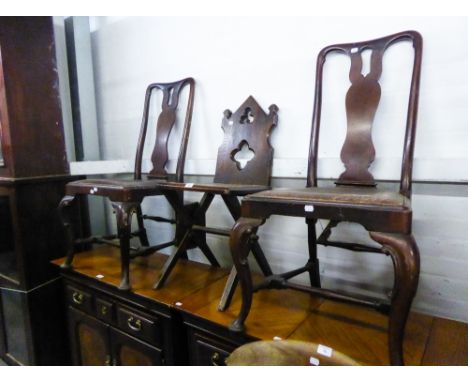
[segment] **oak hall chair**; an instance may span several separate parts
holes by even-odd
[[[144,198],[149,196],[162,195],[159,189],[160,184],[170,179],[172,175],[168,174],[165,168],[168,160],[168,140],[176,120],[180,96],[183,89],[189,85],[189,94],[177,164],[175,179],[179,182],[183,181],[184,166],[192,115],[195,83],[191,77],[176,82],[168,83],[155,83],[148,86],[145,97],[143,116],[137,147],[133,180],[105,179],[89,179],[72,182],[66,185],[66,195],[62,200],[59,207],[69,243],[69,247],[63,268],[71,268],[75,252],[74,248],[76,244],[83,244],[102,243],[120,247],[121,255],[121,280],[119,290],[130,290],[129,269],[130,259],[139,256],[146,256],[177,243],[178,230],[176,228],[176,237],[171,241],[153,246],[149,245],[146,230],[143,223],[145,219],[176,224],[176,220],[142,214],[141,203]],[[92,237],[75,241],[68,208],[73,202],[77,196],[89,195],[105,197],[109,198],[116,214],[118,235],[111,235],[104,237]],[[153,168],[144,178],[142,174],[142,158],[149,121],[150,103],[152,97],[157,90],[162,91],[162,104],[156,127],[156,138],[151,158]],[[138,249],[130,246],[131,237],[138,237],[141,245]],[[137,216],[138,230],[132,232],[131,227],[133,213]],[[183,204],[183,196],[179,193],[176,197]],[[119,238],[119,244],[113,242],[115,238]]]
[[[422,49],[422,37],[417,31],[407,31],[374,40],[328,46],[320,52],[317,59],[315,97],[306,189],[278,189],[250,195],[243,199],[241,216],[232,231],[230,238],[230,247],[242,289],[242,306],[239,314],[231,325],[231,331],[242,331],[251,306],[253,292],[262,288],[291,288],[312,293],[323,297],[370,307],[389,315],[388,333],[390,361],[395,365],[403,364],[403,345],[404,330],[411,304],[417,288],[420,268],[418,248],[411,232],[412,214],[410,197],[411,193],[413,154],[414,150]],[[378,106],[381,94],[379,80],[382,69],[382,59],[385,51],[389,46],[403,40],[411,40],[414,50],[414,60],[410,89],[399,192],[380,191],[368,169],[375,156],[371,133],[374,116]],[[332,246],[358,251],[382,253],[391,256],[394,265],[395,281],[390,301],[370,300],[321,288],[317,255],[317,244]],[[333,51],[347,55],[351,62],[349,77],[351,85],[346,95],[347,133],[340,157],[346,169],[339,177],[335,187],[317,187],[317,158],[322,96],[322,74],[326,56]],[[259,285],[253,286],[247,256],[257,230],[271,215],[297,216],[305,218],[308,225],[309,259],[304,267],[282,274],[269,276]],[[332,229],[341,221],[360,223],[369,233],[371,238],[381,246],[369,246],[328,240]],[[288,279],[305,272],[309,272],[311,287],[294,284]],[[370,73],[362,75],[362,51],[371,48]],[[315,227],[318,218],[331,221],[317,240]]]
[[[220,266],[206,242],[206,233],[229,236],[230,230],[208,227],[205,223],[205,215],[215,195],[220,195],[235,221],[240,217],[240,205],[238,197],[269,189],[273,154],[273,149],[269,141],[270,132],[277,124],[277,105],[271,105],[267,115],[252,96],[249,96],[243,104],[233,113],[229,110],[225,110],[222,125],[224,133],[224,139],[218,151],[215,174],[213,183],[205,184],[173,182],[167,182],[160,188],[169,199],[174,192],[204,192],[203,196],[196,211],[191,216],[187,216],[185,234],[177,250],[168,259],[159,278],[155,284],[155,288],[161,288],[165,283],[177,261],[190,242],[193,240],[213,266]],[[237,282],[234,266],[220,304],[219,309],[223,310],[228,306]],[[258,243],[252,245],[252,251],[261,269],[265,275],[272,275],[271,270]],[[253,157],[244,164],[238,159],[237,154],[243,150],[250,150]]]

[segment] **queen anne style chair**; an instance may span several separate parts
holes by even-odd
[[[224,133],[224,139],[218,151],[214,182],[209,184],[167,182],[159,187],[169,200],[174,198],[171,194],[182,191],[191,192],[203,192],[204,194],[197,208],[190,217],[185,214],[187,229],[177,250],[166,261],[159,279],[155,284],[155,288],[162,288],[176,263],[191,241],[195,243],[213,266],[220,266],[205,239],[206,233],[229,236],[230,230],[208,227],[205,223],[205,215],[215,195],[220,195],[235,221],[240,217],[240,205],[238,197],[269,189],[273,152],[269,139],[271,131],[277,124],[277,106],[272,104],[269,108],[269,115],[265,113],[251,95],[233,114],[230,110],[225,110],[222,125]],[[237,274],[233,267],[219,306],[219,310],[224,310],[229,304],[237,284]],[[259,244],[255,242],[251,249],[263,273],[267,276],[273,274]],[[254,156],[244,164],[238,158],[238,152],[248,150]]]
[[[158,250],[177,244],[180,232],[178,223],[174,240],[153,246],[149,245],[146,230],[144,226],[144,219],[169,223],[175,223],[179,220],[176,214],[176,220],[142,214],[141,205],[142,200],[148,196],[162,195],[159,189],[161,183],[167,181],[170,177],[165,168],[168,160],[168,142],[170,134],[175,124],[180,95],[185,86],[189,85],[189,94],[175,177],[176,181],[182,182],[188,140],[192,116],[195,81],[191,78],[187,78],[180,81],[169,83],[156,83],[149,85],[146,91],[143,116],[136,154],[134,176],[134,180],[104,179],[91,179],[72,182],[66,185],[66,195],[62,200],[59,207],[69,243],[69,248],[63,268],[71,268],[74,256],[74,249],[76,244],[85,244],[102,243],[120,247],[121,255],[121,280],[119,288],[123,290],[130,290],[129,269],[130,258],[150,255]],[[117,235],[111,235],[103,237],[91,237],[75,241],[68,208],[73,202],[77,195],[87,195],[100,196],[109,198],[117,217]],[[151,158],[153,168],[143,179],[142,172],[142,159],[149,119],[150,102],[155,90],[162,91],[162,107],[157,121],[156,139]],[[183,205],[183,195],[179,193],[174,196],[177,200],[170,200],[171,204]],[[130,241],[131,237],[138,237],[141,244],[140,248],[130,247]],[[133,213],[137,216],[138,230],[132,232],[131,227]],[[119,239],[119,244],[113,242],[115,238]]]
[[[231,325],[231,331],[242,332],[251,306],[253,292],[263,288],[291,288],[336,300],[371,307],[389,315],[388,335],[390,360],[393,365],[403,365],[403,344],[404,330],[412,301],[417,288],[420,267],[418,249],[411,232],[412,214],[410,199],[411,195],[412,168],[417,116],[417,110],[422,52],[422,38],[418,32],[406,31],[375,40],[328,46],[319,53],[316,70],[315,101],[310,146],[307,187],[303,189],[277,189],[250,195],[243,199],[240,218],[236,223],[230,235],[230,247],[242,289],[242,303],[240,313]],[[368,169],[375,156],[371,133],[373,120],[381,95],[379,80],[381,74],[383,54],[389,46],[402,40],[411,40],[415,52],[409,99],[399,192],[382,191],[377,188],[372,175]],[[322,75],[326,56],[333,51],[348,55],[351,61],[350,74],[351,85],[346,95],[347,133],[341,154],[345,169],[336,183],[336,187],[328,188],[317,187],[317,161],[322,95]],[[384,253],[392,258],[395,274],[395,281],[390,301],[370,300],[321,288],[317,255],[317,244],[332,246],[358,251]],[[303,217],[308,225],[309,259],[304,267],[278,275],[271,275],[254,288],[247,258],[250,247],[255,240],[257,229],[272,215],[279,215]],[[332,229],[340,222],[344,221],[360,223],[368,230],[371,238],[382,247],[333,241],[328,240]],[[289,279],[303,272],[310,272],[311,287],[294,284]],[[362,51],[371,48],[371,68],[367,75],[362,75]],[[331,220],[317,240],[315,226],[317,219]]]

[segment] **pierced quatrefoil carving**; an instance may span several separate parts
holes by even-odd
[[[239,122],[242,124],[249,124],[253,123],[254,119],[255,119],[251,109],[252,108],[249,107],[245,108],[244,112],[241,116]]]
[[[255,154],[255,153],[249,146],[248,142],[244,140],[239,145],[236,149],[232,151],[231,155],[231,159],[235,162],[238,169],[241,170],[246,166],[248,162],[254,158]]]

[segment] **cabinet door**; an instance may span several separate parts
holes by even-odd
[[[109,367],[112,363],[109,338],[109,326],[69,306],[69,329],[72,357],[74,365],[99,366],[105,365]]]
[[[111,339],[113,364],[120,366],[154,366],[163,365],[162,351],[161,350],[111,327]]]

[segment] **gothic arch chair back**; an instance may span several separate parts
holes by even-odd
[[[195,81],[191,78],[187,78],[176,82],[168,83],[153,83],[148,86],[145,97],[143,115],[136,153],[133,180],[117,179],[87,179],[69,183],[66,187],[66,194],[60,204],[62,219],[69,241],[69,246],[66,260],[62,266],[69,269],[72,265],[76,244],[88,244],[101,243],[119,247],[121,252],[122,270],[120,289],[125,290],[130,289],[129,270],[129,263],[131,258],[150,255],[158,250],[175,244],[177,240],[152,246],[149,243],[144,223],[144,219],[175,224],[176,220],[142,214],[141,203],[144,198],[149,196],[162,195],[158,185],[173,178],[178,181],[183,181],[184,166],[193,109]],[[70,207],[77,195],[89,195],[105,197],[109,198],[117,217],[117,235],[110,235],[103,237],[92,236],[88,238],[75,241],[69,215]],[[190,87],[175,175],[168,174],[166,170],[168,159],[168,145],[169,137],[175,125],[181,93],[186,86]],[[143,176],[142,171],[142,162],[145,143],[148,130],[151,100],[156,91],[162,91],[162,102],[156,125],[156,138],[151,157],[152,168],[147,175]],[[129,246],[131,237],[138,237],[141,245],[137,248]],[[131,225],[133,213],[137,216],[138,229],[132,232]],[[118,244],[113,240],[119,238]],[[177,197],[182,199],[180,192]]]
[[[234,113],[229,110],[225,110],[222,125],[224,136],[223,141],[218,150],[216,169],[213,183],[205,184],[172,182],[168,182],[161,187],[171,200],[171,193],[178,191],[192,191],[204,193],[197,209],[192,214],[186,218],[187,226],[184,237],[177,250],[169,257],[154,288],[161,288],[165,283],[177,261],[190,243],[194,243],[203,253],[212,265],[219,266],[218,262],[206,242],[206,233],[224,236],[229,236],[231,230],[207,227],[205,223],[205,214],[215,196],[220,195],[235,221],[240,217],[240,205],[238,197],[269,189],[273,154],[273,150],[269,140],[271,131],[277,124],[277,105],[270,105],[268,114],[262,109],[253,97],[249,96],[244,102]],[[218,309],[223,310],[228,306],[234,292],[237,281],[237,275],[233,267]],[[261,269],[265,275],[271,275],[271,270],[258,243],[251,249]],[[237,156],[240,151],[250,151],[250,157],[243,160]]]
[[[271,190],[247,196],[242,203],[242,216],[232,230],[230,244],[234,262],[243,288],[241,312],[230,328],[235,331],[242,331],[252,302],[252,291],[264,288],[290,288],[309,291],[314,294],[341,301],[371,307],[389,315],[389,352],[392,364],[403,364],[402,345],[404,330],[411,303],[417,288],[419,273],[419,252],[411,232],[412,213],[410,200],[413,158],[422,52],[422,38],[418,32],[406,31],[379,39],[355,43],[331,45],[321,50],[317,58],[315,97],[306,188]],[[389,192],[379,190],[368,168],[376,156],[371,133],[373,121],[381,95],[379,80],[382,70],[382,57],[389,46],[403,40],[411,40],[414,50],[414,57],[406,124],[400,186],[399,192]],[[321,288],[317,250],[317,244],[332,246],[358,251],[384,253],[392,257],[395,273],[395,283],[390,301],[370,300]],[[351,85],[346,95],[347,133],[340,155],[346,169],[337,179],[335,187],[317,187],[317,161],[322,99],[322,76],[326,57],[331,51],[345,54],[351,59],[350,76]],[[253,287],[247,257],[249,248],[257,229],[272,215],[279,215],[304,217],[308,225],[309,257],[306,266],[278,275],[271,275],[260,284]],[[329,240],[331,231],[338,223],[343,221],[360,223],[369,233],[371,238],[382,246],[373,246]],[[366,49],[372,50],[370,72],[362,76],[362,52]],[[303,272],[309,272],[311,287],[294,284],[289,279]],[[319,218],[331,221],[317,239],[315,225]]]
[[[229,110],[225,110],[222,125],[224,133],[224,139],[218,150],[214,180],[214,183],[262,186],[267,189],[270,185],[273,156],[273,148],[270,144],[269,138],[271,130],[277,123],[277,105],[271,105],[269,109],[270,113],[266,114],[253,97],[249,96],[245,102],[233,113]],[[238,160],[237,155],[243,152],[250,153],[250,157]]]

